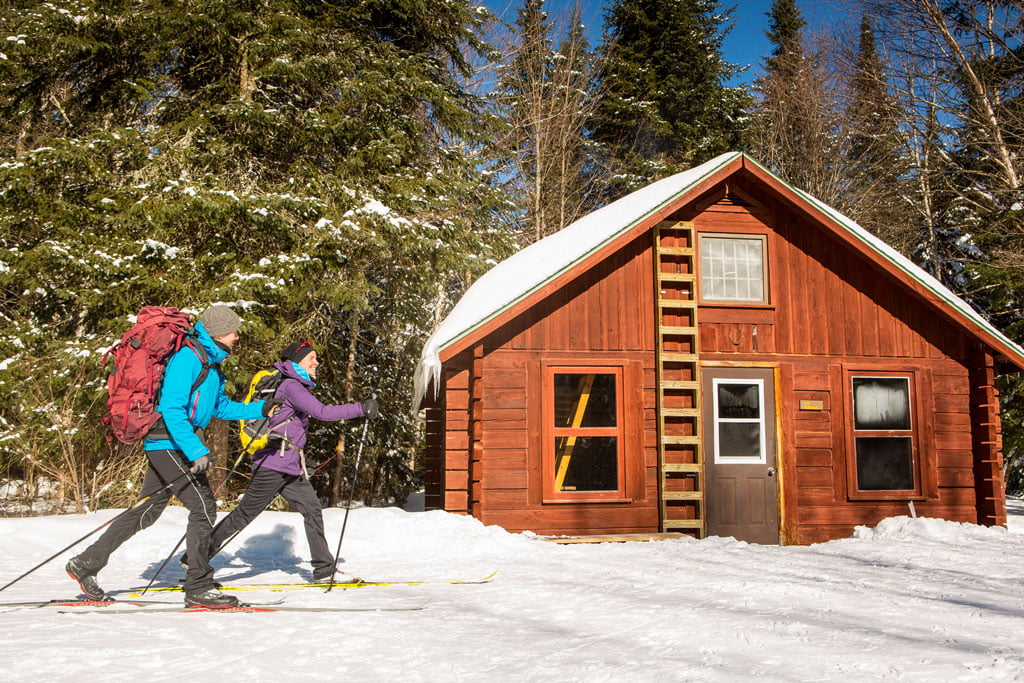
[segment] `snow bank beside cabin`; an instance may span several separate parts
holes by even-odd
[[[936,541],[946,543],[1000,542],[1006,539],[1007,529],[999,527],[987,527],[932,518],[911,518],[903,515],[882,520],[876,527],[857,526],[852,538],[866,540],[919,542],[924,541]]]

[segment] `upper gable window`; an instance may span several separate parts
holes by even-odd
[[[768,303],[766,239],[763,235],[707,234],[699,234],[701,300],[708,302],[751,303]]]

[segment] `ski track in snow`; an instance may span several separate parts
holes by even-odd
[[[483,585],[398,586],[337,591],[237,592],[232,595],[257,602],[286,597],[285,604],[307,606],[399,606],[430,602],[423,611],[148,615],[60,614],[54,608],[0,609],[0,681],[220,680],[225,679],[460,681],[728,681],[756,679],[774,681],[1024,681],[1024,502],[1012,500],[1009,531],[928,519],[890,518],[873,529],[859,528],[851,538],[805,547],[758,546],[723,538],[561,546],[442,512],[406,512],[395,508],[353,509],[343,545],[341,570],[369,580],[473,579],[499,569],[496,579]],[[311,571],[299,514],[265,512],[214,561],[218,579],[235,583],[308,581]],[[115,510],[93,514],[0,519],[0,586],[116,514]],[[101,586],[122,597],[145,586],[185,528],[186,510],[173,506],[156,524],[126,542],[99,576]],[[78,590],[62,569],[71,551],[1,593],[3,602],[72,597]],[[325,510],[329,544],[336,544],[345,511]],[[183,574],[174,560],[155,585],[174,585]],[[178,601],[182,594],[163,592],[149,597]]]

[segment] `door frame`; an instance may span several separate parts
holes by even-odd
[[[704,369],[727,368],[761,370],[771,370],[773,384],[774,403],[772,407],[774,411],[774,425],[775,433],[774,448],[776,475],[777,508],[779,533],[779,545],[784,545],[789,538],[789,517],[786,513],[788,507],[786,497],[786,488],[783,481],[788,477],[788,469],[785,457],[783,422],[784,423],[782,393],[782,364],[775,362],[711,360],[702,360],[699,364],[699,376],[703,379]],[[703,460],[705,469],[710,466],[714,466],[714,462],[705,457]],[[703,485],[705,497],[710,492]],[[701,393],[711,388],[702,386]],[[704,504],[706,516],[707,505],[706,500]],[[705,470],[704,479],[706,484],[707,477]],[[702,425],[704,417],[702,413],[701,418]]]

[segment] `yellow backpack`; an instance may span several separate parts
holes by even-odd
[[[268,427],[269,417],[250,420],[240,420],[239,436],[243,452],[251,455],[266,447],[272,433]],[[279,370],[275,369],[258,371],[250,380],[248,393],[242,402],[246,403],[273,398],[284,378]]]

